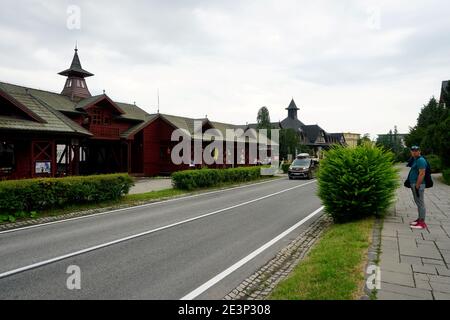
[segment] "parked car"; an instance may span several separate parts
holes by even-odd
[[[296,159],[292,163],[288,171],[288,176],[290,180],[297,178],[303,178],[312,179],[315,177],[318,166],[318,161],[314,160],[308,155],[298,155]]]

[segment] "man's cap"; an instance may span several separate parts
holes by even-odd
[[[413,146],[409,149],[412,151],[419,151],[420,149],[420,147],[416,145]]]

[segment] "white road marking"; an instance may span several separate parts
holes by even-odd
[[[288,229],[265,244],[251,253],[228,268],[208,281],[186,295],[179,300],[192,300],[194,299],[219,282],[238,269],[266,250],[280,240],[296,229],[316,215],[322,211],[324,208],[323,206],[318,209]]]
[[[181,196],[173,199],[163,200],[141,205],[118,209],[88,215],[66,219],[50,222],[27,226],[25,227],[10,229],[11,230],[0,231],[0,235],[3,234],[21,231],[34,228],[42,227],[50,225],[68,222],[83,219],[92,218],[100,216],[107,214],[115,213],[128,210],[143,208],[160,204],[188,199],[194,198],[202,196],[209,195],[221,192],[225,192],[234,190],[268,183],[278,181],[283,179],[275,179],[268,181],[259,182],[241,186],[223,189],[202,193],[186,196]]]
[[[316,180],[283,190],[261,197],[228,207],[221,209],[195,217],[154,229],[108,242],[70,253],[36,263],[9,271],[0,273],[0,279],[9,276],[36,268],[56,262],[79,255],[103,248],[127,241],[133,239],[147,235],[170,228],[197,220],[214,215],[233,209],[266,199],[292,190],[314,183]]]

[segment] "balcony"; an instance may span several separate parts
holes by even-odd
[[[88,130],[94,135],[93,139],[97,138],[108,139],[120,139],[120,128],[111,126],[91,125]]]

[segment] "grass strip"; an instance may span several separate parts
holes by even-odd
[[[335,224],[330,227],[304,260],[297,265],[290,276],[276,286],[269,298],[273,300],[349,300],[358,299],[362,294],[364,279],[364,266],[367,259],[367,251],[370,245],[374,218],[367,219],[343,224]]]

